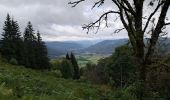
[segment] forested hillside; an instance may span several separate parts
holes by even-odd
[[[0,21],[2,21],[0,28],[0,100],[170,100],[170,39],[169,30],[170,8],[170,0],[26,0],[0,0]]]

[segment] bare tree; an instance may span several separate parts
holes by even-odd
[[[103,20],[106,21],[106,25],[107,27],[108,15],[111,14],[115,14],[119,15],[119,18],[122,23],[128,34],[129,40],[133,48],[137,63],[139,64],[139,79],[145,81],[146,77],[146,73],[147,65],[149,65],[151,63],[153,52],[154,54],[154,48],[160,36],[163,31],[164,27],[170,24],[170,23],[164,21],[166,21],[167,13],[169,9],[170,4],[170,0],[111,0],[112,3],[119,9],[115,11],[113,10],[111,10],[102,14],[99,18],[99,19],[93,22],[83,26],[83,29],[87,29],[87,33],[92,29],[97,28],[97,32],[101,26],[101,24]],[[153,7],[152,12],[149,16],[145,17],[144,16],[144,8],[147,7],[146,2],[148,2],[151,7]],[[94,4],[92,7],[93,8],[103,6],[101,5],[105,4],[106,0],[93,0]],[[148,46],[145,46],[144,39],[145,34],[149,32],[147,31],[150,30],[151,34],[150,33],[151,37],[149,40],[149,42]],[[89,0],[79,0],[70,2],[68,3],[72,5],[72,7],[73,7],[77,6],[79,3],[84,2]],[[161,12],[159,14],[158,20],[155,25],[155,20],[154,16],[157,12]],[[154,26],[152,27],[151,27],[148,25],[153,24],[154,22]],[[122,30],[123,29],[120,29],[115,32],[118,32]]]

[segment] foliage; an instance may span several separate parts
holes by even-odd
[[[71,51],[71,55],[70,60],[73,66],[74,71],[73,74],[73,79],[79,79],[80,77],[80,72],[78,64],[76,59],[73,53]]]
[[[133,53],[132,49],[128,46],[124,45],[126,46],[123,46],[116,48],[115,52],[111,57],[111,58],[106,61],[108,61],[105,66],[107,67],[106,70],[106,72],[108,72],[110,79],[111,83],[113,86],[117,86],[119,87],[128,86],[128,85],[133,83],[135,81],[136,75],[136,65],[134,61],[133,54],[131,53]]]
[[[9,62],[10,64],[17,65],[18,63],[18,62],[15,58],[11,58]]]
[[[61,61],[61,65],[60,68],[61,66],[60,70],[62,74],[62,77],[66,79],[74,77],[73,76],[73,68],[72,64],[69,60],[65,59],[63,59],[62,63]]]
[[[22,66],[16,66],[5,63],[0,61],[0,84],[1,84],[3,88],[2,90],[0,85],[0,95],[1,100],[99,100],[103,98],[104,97],[106,97],[106,99],[111,100],[112,92],[110,88],[104,89],[106,88],[101,88],[101,86],[94,85],[80,82],[71,80],[67,80],[53,76],[50,72],[40,71],[29,69],[27,69]],[[5,93],[10,91],[10,95],[5,95],[1,94],[1,93]]]
[[[113,16],[112,17],[108,17],[109,15],[114,14],[119,16],[117,19],[122,23],[123,27],[119,29],[115,30],[115,33],[119,33],[121,31],[125,29],[127,32],[129,39],[129,41],[132,47],[136,59],[135,59],[138,65],[139,79],[143,81],[147,80],[146,79],[147,66],[150,65],[154,57],[153,56],[155,52],[155,47],[159,39],[159,37],[167,35],[167,33],[165,30],[167,25],[170,25],[170,24],[167,19],[170,5],[170,0],[148,0],[137,0],[112,0],[113,5],[110,6],[112,6],[110,10],[105,10],[99,17],[96,21],[85,24],[82,28],[87,30],[87,33],[92,30],[96,29],[96,33],[102,28],[104,23],[106,27],[113,25],[107,25],[111,23],[108,22],[111,21]],[[92,9],[100,7],[104,5],[108,1],[104,0],[99,0],[94,2],[93,1]],[[80,3],[88,1],[86,0],[75,0],[68,2],[73,6],[71,7],[75,7]],[[147,16],[146,17],[144,11],[148,9],[148,5],[149,6],[154,9],[150,9],[149,12],[151,11],[151,13]],[[149,39],[148,44],[145,44],[144,40],[145,36],[148,32],[150,36],[149,35]],[[161,12],[157,15],[157,14],[158,12]],[[142,17],[145,16],[145,18]],[[157,19],[157,21],[154,20]]]
[[[91,63],[87,63],[86,65],[87,66],[81,69],[83,71],[80,73],[83,73],[83,75],[85,78],[87,80],[93,83],[98,84],[107,84],[108,82],[108,77],[106,77],[107,73],[105,73],[105,67],[101,65],[102,66],[99,66],[95,64]]]
[[[28,24],[25,30],[23,38],[21,37],[21,33],[19,27],[18,22],[11,18],[9,14],[7,14],[6,20],[4,23],[2,38],[0,46],[1,53],[3,58],[4,58],[9,62],[12,64],[26,65],[24,66],[29,67],[36,69],[49,69],[50,67],[49,58],[48,60],[47,53],[47,49],[44,42],[42,40],[39,32],[38,32],[36,37],[34,31],[32,24],[29,21]],[[22,47],[24,48],[21,48]]]
[[[148,91],[155,91],[155,92],[157,95],[157,97],[166,99],[170,99],[170,95],[169,97],[170,91],[170,83],[169,85],[170,79],[170,57],[168,54],[167,56],[163,56],[163,58],[159,58],[156,60],[155,60],[154,64],[153,62],[151,66],[149,66],[149,67],[147,75],[147,79]]]
[[[63,59],[54,59],[56,60],[51,60],[50,64],[51,63],[52,64],[51,69],[52,70],[60,70],[61,64],[61,63]]]
[[[133,83],[135,80],[136,74],[135,76],[136,70],[134,59],[132,55],[132,49],[128,46],[124,45],[126,46],[123,46],[116,48],[115,52],[109,57],[99,60],[98,64],[97,65],[91,64],[87,64],[83,71],[84,73],[84,77],[85,77],[89,80],[95,83],[104,84],[109,84],[113,86],[120,87],[128,86],[128,85]]]
[[[18,23],[12,19],[11,18],[9,14],[7,14],[6,21],[4,23],[2,36],[1,47],[0,46],[1,53],[3,58],[7,59],[9,61],[14,58],[15,59],[18,61],[19,61],[20,65],[22,62],[22,56],[21,58],[22,54],[21,45],[23,41],[22,42],[21,36],[21,32],[20,32]]]

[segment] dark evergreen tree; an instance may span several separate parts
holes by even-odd
[[[24,59],[24,65],[27,67],[36,68],[36,60],[35,57],[36,59],[35,52],[36,48],[35,50],[36,44],[36,38],[34,34],[35,34],[34,31],[33,27],[32,26],[31,22],[28,22],[28,24],[26,28],[25,27],[24,38],[24,56],[25,54]]]
[[[12,44],[11,39],[11,35],[12,31],[11,33],[12,29],[11,19],[9,15],[10,14],[7,14],[6,21],[4,23],[2,37],[1,45],[1,49],[2,57],[6,58],[8,61],[13,57],[11,56],[15,54],[14,53],[11,47],[11,42]]]
[[[72,63],[69,61],[71,60],[63,59],[61,63],[60,72],[61,70],[62,76],[62,77],[66,79],[71,78],[72,78],[74,73],[72,72],[74,72]]]
[[[80,73],[78,64],[76,59],[73,53],[71,51],[71,62],[73,66],[74,71],[73,78],[74,79],[79,79],[80,77]]]
[[[11,59],[15,59],[17,62],[21,63],[22,59],[22,56],[20,48],[22,43],[21,34],[21,32],[20,32],[18,23],[12,19],[12,21],[9,14],[7,14],[7,16],[4,27],[3,28],[3,32],[2,36],[3,36],[1,44],[1,48],[2,56],[8,60],[9,62]]]
[[[38,30],[37,34],[37,38],[36,51],[36,61],[37,65],[36,63],[38,69],[49,69],[50,63],[49,64],[49,59],[47,55],[48,55],[46,46],[44,42],[43,42],[40,34]]]
[[[17,22],[18,21],[14,21],[13,18],[11,22],[12,26],[12,35],[11,33],[12,37],[13,48],[15,52],[15,57],[14,57],[18,62],[19,64],[23,64],[24,63],[23,60],[23,54],[24,56],[23,52],[23,48],[20,47],[23,47],[23,41],[21,37],[21,34],[19,26]]]
[[[70,57],[68,52],[67,51],[66,58],[68,60],[70,60]]]

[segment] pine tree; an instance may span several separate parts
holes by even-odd
[[[73,78],[74,79],[79,79],[80,77],[80,73],[78,64],[76,59],[73,53],[71,51],[71,62],[73,66],[74,71]]]
[[[1,49],[2,57],[6,58],[8,61],[11,59],[13,54],[14,54],[11,47],[11,42],[12,44],[11,39],[11,32],[12,34],[11,29],[12,31],[11,19],[9,15],[10,14],[7,14],[6,21],[4,23],[2,37],[1,45]]]
[[[7,14],[6,21],[4,23],[3,32],[2,36],[3,36],[2,40],[1,47],[2,56],[5,58],[9,61],[12,59],[15,59],[17,62],[20,61],[18,62],[22,61],[21,49],[20,51],[19,47],[20,48],[22,43],[21,34],[21,33],[19,29],[19,26],[16,20],[15,22],[12,18],[12,21],[11,18],[9,14]]]
[[[63,59],[61,63],[60,72],[61,70],[62,76],[63,78],[68,79],[73,77],[73,71],[74,73],[73,69],[73,66],[71,62],[69,61],[71,60]]]
[[[21,47],[23,46],[23,41],[21,37],[21,34],[19,26],[17,21],[14,21],[13,18],[11,22],[12,28],[12,35],[11,33],[12,37],[13,48],[15,52],[15,58],[18,62],[19,64],[23,64],[23,51]]]
[[[68,52],[67,51],[66,58],[68,60],[70,60],[70,57]]]
[[[27,67],[36,68],[36,59],[35,52],[36,42],[36,38],[34,34],[35,34],[34,31],[33,27],[31,23],[32,22],[28,22],[26,29],[25,27],[24,38],[24,56],[25,54],[24,59],[24,65]]]
[[[49,59],[47,55],[49,55],[47,53],[47,49],[45,43],[43,42],[40,34],[38,30],[37,34],[37,38],[36,53],[36,57],[37,69],[49,69],[50,64],[49,63]]]

